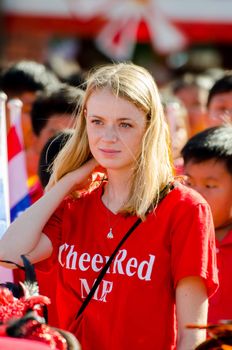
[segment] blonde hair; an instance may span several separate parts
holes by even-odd
[[[130,215],[136,215],[144,219],[148,210],[151,206],[155,207],[159,201],[161,192],[173,178],[173,169],[170,157],[170,141],[168,127],[163,114],[163,110],[159,95],[158,90],[153,78],[146,69],[131,63],[120,63],[118,64],[111,64],[98,68],[90,74],[80,114],[77,119],[75,130],[73,135],[59,154],[54,163],[53,172],[53,179],[55,183],[67,173],[76,169],[89,159],[91,155],[88,140],[86,128],[85,112],[86,104],[90,95],[95,91],[100,89],[107,88],[114,94],[129,101],[145,113],[147,120],[147,127],[142,142],[140,155],[136,163],[132,181],[130,194],[127,202],[120,211]]]

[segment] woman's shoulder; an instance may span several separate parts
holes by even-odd
[[[164,218],[169,221],[170,225],[180,220],[187,219],[191,221],[195,216],[195,218],[202,214],[207,215],[210,211],[208,203],[206,201],[200,194],[183,184],[177,181],[173,185],[172,190],[163,198],[158,206],[154,211],[155,215],[160,218]]]
[[[182,205],[191,206],[199,205],[200,204],[207,205],[206,201],[199,193],[192,189],[188,187],[179,181],[174,181],[172,185],[172,189],[166,196],[163,201],[167,204],[173,203],[173,205],[177,206],[178,204]]]

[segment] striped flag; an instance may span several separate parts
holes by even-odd
[[[10,129],[8,133],[7,141],[8,145],[8,163],[9,185],[10,213],[10,218],[11,222],[22,212],[29,207],[31,203],[27,183],[26,159],[25,154],[23,143],[23,137],[21,125],[21,116],[22,102],[17,99],[12,99],[7,104],[9,111],[10,115],[11,125]]]

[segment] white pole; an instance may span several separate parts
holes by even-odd
[[[4,209],[5,215],[5,228],[9,227],[10,221],[10,213],[9,188],[8,165],[7,137],[6,116],[6,107],[5,109],[7,97],[3,92],[0,92],[0,156],[1,160],[0,169],[0,180],[2,183],[3,197],[4,197],[2,205]],[[0,266],[0,283],[13,282],[13,274],[11,270]],[[5,230],[2,231],[4,232],[0,232],[1,235],[4,234]]]
[[[10,210],[9,183],[8,162],[7,140],[6,112],[6,108],[5,108],[7,97],[5,93],[1,92],[0,95],[0,126],[1,124],[0,131],[0,156],[2,160],[0,167],[1,168],[0,175],[2,182],[3,185],[4,201],[6,220],[6,224],[8,228],[10,221]]]

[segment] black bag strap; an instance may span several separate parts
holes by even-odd
[[[141,222],[141,218],[138,218],[136,221],[130,228],[118,244],[106,263],[100,272],[95,282],[86,298],[83,302],[75,318],[76,320],[81,315],[89,303],[93,296],[95,292],[106,273],[116,255],[121,247],[131,234],[137,227]]]

